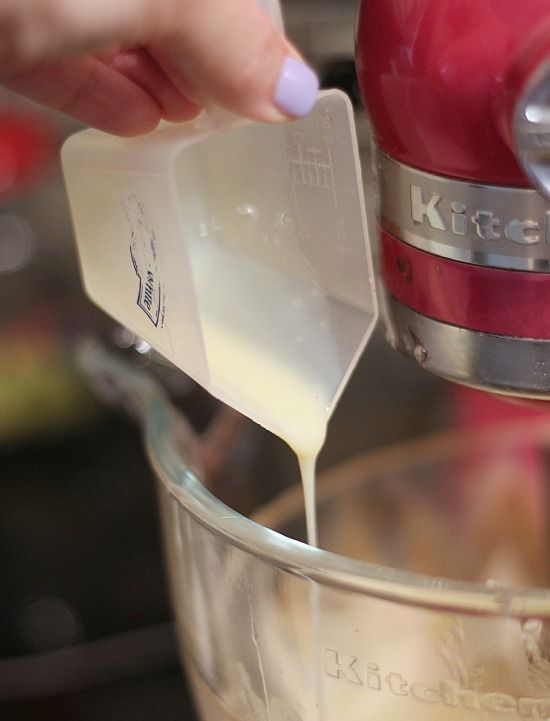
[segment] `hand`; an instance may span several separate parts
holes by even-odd
[[[29,98],[107,132],[129,136],[153,130],[161,119],[176,122],[188,120],[208,104],[215,104],[257,121],[276,123],[307,114],[313,105],[318,85],[316,75],[301,61],[297,52],[275,27],[256,0],[0,0],[0,82]]]

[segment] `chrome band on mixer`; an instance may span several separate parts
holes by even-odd
[[[386,292],[382,299],[382,310],[385,322],[387,339],[394,348],[405,355],[415,359],[422,367],[450,380],[502,394],[543,399],[550,399],[550,341],[494,335],[455,326],[422,315],[402,304]]]
[[[482,185],[435,175],[398,163],[380,151],[376,154],[380,188],[380,213],[382,226],[396,237],[422,250],[458,261],[507,269],[550,272],[550,204],[536,190],[490,185]]]

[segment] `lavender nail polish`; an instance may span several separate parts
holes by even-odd
[[[286,57],[283,63],[279,77],[273,100],[281,111],[293,117],[303,117],[311,111],[315,103],[319,86],[319,82],[317,76],[308,66],[293,57]]]

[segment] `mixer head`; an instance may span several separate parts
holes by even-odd
[[[372,0],[361,7],[358,38],[358,73],[363,96],[373,123],[380,193],[379,224],[379,269],[382,280],[383,310],[389,343],[427,369],[455,381],[505,394],[550,398],[550,90],[550,8],[545,0],[493,3],[420,0],[406,14],[396,0]]]

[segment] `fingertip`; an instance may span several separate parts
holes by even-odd
[[[136,137],[147,134],[154,131],[158,126],[162,118],[160,112],[148,117],[140,117],[136,118],[133,114],[127,115],[120,113],[116,117],[103,122],[93,118],[88,122],[94,127],[110,134],[128,138]]]
[[[310,113],[315,104],[319,88],[319,80],[315,72],[300,59],[287,55],[283,61],[273,96],[273,102],[276,108],[290,119],[304,117]]]
[[[202,110],[200,106],[186,102],[182,102],[181,105],[175,103],[163,108],[162,118],[168,122],[177,123],[186,122],[195,118],[199,115]]]

